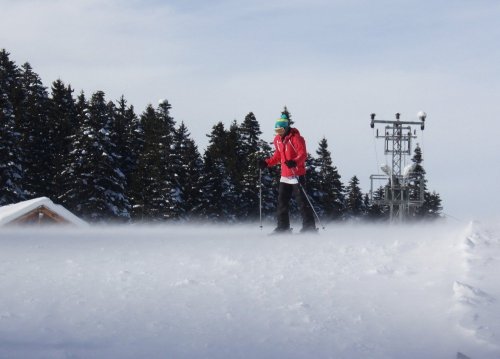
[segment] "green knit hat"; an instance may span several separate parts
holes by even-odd
[[[285,129],[289,127],[289,120],[286,114],[282,114],[280,118],[276,121],[275,125],[275,129],[281,128]]]

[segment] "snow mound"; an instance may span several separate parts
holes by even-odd
[[[456,303],[455,308],[458,314],[458,323],[461,328],[480,343],[496,350],[500,349],[500,302],[496,299],[500,298],[500,287],[494,273],[498,273],[500,266],[500,231],[491,229],[478,222],[471,222],[466,230],[462,247],[463,253],[462,257],[464,271],[460,280],[455,281],[453,285],[454,297]]]
[[[455,281],[453,288],[455,294],[456,300],[462,303],[467,304],[473,306],[480,306],[487,305],[493,303],[496,299],[479,289],[463,283]]]

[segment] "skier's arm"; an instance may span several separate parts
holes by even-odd
[[[281,156],[279,151],[276,149],[274,153],[270,158],[266,159],[266,162],[268,166],[269,167],[273,166],[279,163],[280,163]]]

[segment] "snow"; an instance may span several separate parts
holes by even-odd
[[[331,225],[319,235],[266,236],[272,229],[270,223],[263,232],[256,226],[197,226],[185,224],[166,226],[119,226],[79,228],[0,228],[0,358],[326,358],[452,358],[491,359],[500,357],[500,283],[497,277],[500,267],[500,227],[476,223],[403,226]]]

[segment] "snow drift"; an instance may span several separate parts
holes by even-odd
[[[370,226],[332,225],[319,235],[268,236],[257,228],[245,226],[210,227],[206,226],[95,227],[87,229],[0,229],[0,358],[346,358],[472,358],[500,358],[500,283],[497,278],[500,256],[500,230],[474,223],[469,225]]]

